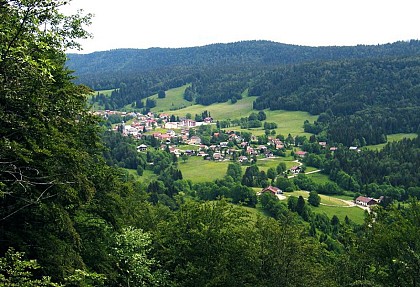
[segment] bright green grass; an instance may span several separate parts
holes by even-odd
[[[328,175],[323,174],[319,172],[317,173],[307,174],[306,176],[311,179],[317,184],[324,184],[329,182],[333,182],[328,178]]]
[[[350,207],[339,207],[333,206],[335,207],[321,205],[318,207],[312,207],[312,211],[316,213],[322,213],[326,214],[329,218],[331,218],[335,215],[339,218],[341,222],[344,222],[346,216],[352,221],[358,224],[362,224],[364,221],[365,215],[365,211],[362,209],[356,206]]]
[[[185,152],[187,150],[198,151],[200,148],[201,147],[197,145],[181,144],[183,145],[179,145],[178,147],[181,151]]]
[[[291,111],[277,110],[273,111],[269,110],[265,110],[266,115],[267,117],[266,122],[275,122],[277,125],[276,134],[281,134],[287,136],[289,133],[294,136],[305,136],[309,138],[312,135],[309,133],[305,133],[303,127],[304,121],[307,120],[310,122],[316,121],[317,117],[309,114],[310,113],[299,111]],[[254,135],[259,136],[265,134],[263,127],[259,128],[247,129],[241,129],[238,127],[234,127],[231,129],[241,131],[250,132]]]
[[[188,179],[195,183],[200,182],[215,181],[213,180],[223,178],[226,174],[227,168],[231,161],[221,161],[223,162],[205,160],[201,157],[189,157],[185,163],[180,158],[178,166],[183,174],[183,179]],[[260,171],[267,171],[271,167],[276,168],[280,162],[285,162],[288,169],[297,164],[291,161],[286,161],[282,158],[274,158],[276,159],[260,160],[262,159],[257,160],[257,165]],[[242,168],[243,173],[244,173],[248,165],[243,165]],[[188,148],[181,148],[184,149],[191,149],[189,145]]]
[[[297,165],[297,163],[289,160],[285,160],[285,159],[281,157],[277,158],[269,159],[257,159],[257,165],[260,171],[265,171],[266,173],[269,168],[274,168],[275,170],[280,162],[285,162],[286,164],[286,168],[289,169],[292,167]]]
[[[316,213],[325,213],[330,219],[334,214],[342,221],[344,221],[346,215],[354,222],[358,224],[362,224],[364,220],[364,210],[356,206],[351,207],[340,199],[347,199],[349,197],[343,198],[343,196],[337,197],[334,196],[320,195],[321,199],[321,205],[318,207],[311,207],[312,211]],[[293,192],[289,192],[283,194],[287,197],[294,196],[298,197],[301,196],[306,199],[308,198],[310,192],[302,191],[295,191]]]
[[[206,110],[210,112],[211,116],[216,120],[234,119],[237,118],[246,117],[252,112],[252,108],[253,102],[257,97],[244,97],[243,99],[239,100],[234,105],[229,102],[212,104],[208,106],[200,105],[195,105],[189,106],[185,108],[174,111],[168,110],[170,109],[165,110],[161,108],[158,103],[157,109],[162,110],[166,113],[185,118],[186,114],[190,114],[194,117],[195,114],[201,114]]]
[[[299,135],[304,135],[308,137],[312,134],[303,132],[303,125],[305,120],[308,120],[310,122],[317,120],[318,116],[313,116],[306,112],[300,111],[284,111],[278,110],[274,111],[266,110],[265,112],[267,116],[267,122],[273,122],[277,123],[278,127],[276,130],[276,134],[282,134],[286,136],[290,133],[294,136]]]
[[[387,135],[387,142],[392,142],[399,141],[405,138],[412,139],[413,139],[417,137],[417,134],[413,133],[398,133],[400,134],[395,134]],[[383,148],[386,144],[387,143],[382,143],[384,144],[372,145],[366,146],[365,148],[372,150],[379,150]]]
[[[148,170],[144,170],[144,171],[142,176],[138,176],[136,170],[133,170],[127,169],[131,175],[132,174],[136,179],[140,179],[139,180],[147,185],[148,184],[153,180],[157,180],[158,178],[158,176],[157,175],[152,172],[154,171]]]
[[[113,91],[115,91],[115,89],[111,89],[107,90],[99,90],[94,92],[93,94],[97,95],[99,94],[103,94],[107,97],[110,97]]]
[[[156,107],[151,109],[152,112],[157,113],[165,112],[169,114],[174,114],[173,110],[177,110],[193,105],[193,103],[185,100],[184,97],[184,93],[187,87],[191,86],[191,83],[186,85],[172,89],[166,91],[166,97],[162,99],[158,99],[157,93],[149,98],[156,100]]]
[[[87,97],[87,99],[89,102],[92,97],[100,94],[104,94],[106,97],[110,97],[112,93],[115,89],[111,89],[109,90],[101,90],[95,91],[90,94]],[[103,105],[99,105],[98,103],[94,103],[94,104],[90,106],[90,109],[95,111],[100,110],[104,110],[105,108],[105,106]]]
[[[228,165],[230,161],[217,162],[213,161],[205,160],[201,157],[191,157],[185,162],[179,162],[178,166],[182,173],[184,179],[191,180],[195,183],[214,181],[215,179],[222,178],[226,173]]]

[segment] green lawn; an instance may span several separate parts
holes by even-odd
[[[157,109],[162,110],[166,113],[181,117],[185,117],[189,113],[194,117],[195,114],[201,114],[206,110],[210,112],[211,116],[216,120],[233,119],[237,118],[246,117],[252,112],[252,105],[256,97],[244,97],[243,99],[239,100],[234,105],[229,102],[212,104],[208,106],[200,105],[195,105],[189,106],[185,108],[173,111],[167,109],[163,109],[158,105]]]
[[[318,207],[312,207],[312,211],[316,213],[322,213],[326,214],[329,218],[331,218],[335,215],[339,218],[342,223],[344,221],[346,216],[352,221],[358,224],[362,224],[364,221],[365,215],[365,211],[362,209],[356,206],[350,207],[334,207],[321,205]]]
[[[417,134],[413,133],[400,133],[398,134],[392,134],[387,136],[387,142],[392,142],[399,141],[405,138],[412,139],[417,137]],[[372,150],[379,150],[383,148],[386,144],[387,143],[382,143],[384,144],[372,145],[366,146],[365,148]]]
[[[311,179],[317,184],[324,184],[329,182],[333,182],[328,178],[328,175],[323,174],[320,172],[316,173],[308,174],[306,176]]]
[[[358,224],[362,224],[364,220],[365,212],[364,210],[358,207],[354,206],[350,207],[340,199],[349,199],[349,197],[320,195],[321,199],[321,205],[318,207],[311,207],[312,211],[316,213],[325,213],[330,219],[334,214],[341,220],[339,221],[344,221],[346,215],[354,222]],[[309,195],[309,192],[303,191],[295,191],[290,193],[284,193],[285,197],[294,196],[301,196],[307,199]]]
[[[216,179],[221,178],[226,174],[227,168],[230,161],[226,161],[220,162],[205,160],[201,157],[197,157],[189,157],[185,163],[181,161],[179,162],[178,166],[182,173],[184,179],[188,179],[193,181],[195,183],[213,181]]]
[[[228,165],[233,162],[229,161],[213,161],[205,160],[201,157],[197,157],[189,157],[185,163],[180,159],[178,165],[183,175],[183,178],[190,180],[195,183],[198,182],[214,181],[215,179],[219,179],[224,177],[226,173]],[[284,158],[276,158],[274,159],[261,159],[257,160],[257,165],[260,171],[267,171],[271,167],[276,168],[280,162],[285,162],[288,169],[297,164],[291,161],[284,160]],[[243,165],[242,168],[243,173],[244,173],[248,165]]]
[[[297,163],[282,157],[277,157],[279,158],[267,159],[257,159],[257,166],[258,166],[260,171],[262,170],[266,172],[271,167],[275,169],[281,161],[286,163],[286,168],[289,169],[292,167],[297,165]]]
[[[185,91],[187,87],[192,86],[189,84],[183,86],[166,91],[166,97],[162,99],[158,99],[157,93],[149,98],[156,100],[156,107],[151,109],[152,112],[157,113],[165,112],[169,114],[175,114],[175,110],[183,109],[183,108],[194,105],[194,103],[185,100],[183,96]]]
[[[279,110],[273,111],[269,110],[265,110],[266,115],[267,117],[266,122],[275,122],[277,125],[276,134],[280,134],[286,136],[290,133],[291,135],[296,136],[305,136],[309,138],[312,135],[309,133],[305,133],[303,127],[304,121],[307,120],[311,122],[315,121],[318,116],[313,116],[306,112],[298,111],[289,111]],[[252,134],[257,136],[265,134],[263,127],[259,128],[247,129],[240,129],[240,127],[232,127],[233,130],[243,131],[247,132],[251,132]]]

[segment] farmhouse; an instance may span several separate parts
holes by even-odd
[[[290,169],[291,173],[296,174],[300,173],[301,171],[301,167],[299,166],[294,166]]]
[[[137,151],[140,151],[138,152],[142,151],[146,151],[148,146],[144,144],[140,144],[142,145],[137,146]]]
[[[297,151],[296,150],[295,155],[302,158],[306,156],[305,155],[308,153],[304,151]]]
[[[280,189],[276,187],[270,185],[270,186],[267,187],[262,190],[261,193],[264,193],[269,192],[275,195],[278,194],[283,194],[283,191]]]
[[[355,203],[362,206],[370,206],[374,205],[378,203],[375,199],[368,197],[360,196],[356,198]]]
[[[200,145],[201,143],[201,138],[197,136],[192,136],[190,139],[189,143],[193,145]]]

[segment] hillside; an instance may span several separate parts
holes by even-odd
[[[111,74],[127,74],[179,67],[187,67],[230,66],[294,64],[313,61],[327,61],[345,59],[358,59],[397,56],[420,55],[420,41],[400,42],[383,45],[370,46],[368,45],[333,47],[315,47],[291,45],[267,41],[244,41],[227,44],[214,44],[200,47],[178,48],[119,49],[88,54],[68,54],[68,67],[76,71],[76,75],[80,76],[83,82],[83,77],[90,75]]]
[[[196,104],[204,106],[228,102],[235,103],[243,98],[244,90],[254,99],[253,108],[257,110],[267,109],[276,110],[305,111],[315,115],[323,115],[319,121],[306,123],[305,132],[323,135],[323,139],[347,145],[355,145],[359,146],[384,143],[388,134],[417,132],[420,122],[419,104],[420,100],[420,41],[398,42],[392,44],[371,46],[335,47],[311,47],[288,45],[265,41],[246,41],[227,44],[217,44],[200,47],[173,49],[154,48],[145,50],[127,49],[98,52],[86,55],[69,55],[68,66],[77,71],[78,81],[96,89],[118,89],[108,97],[95,98],[107,109],[121,109],[129,105],[133,107],[157,110],[168,109],[155,106],[144,100],[152,95],[188,84],[183,96],[173,107],[186,107]]]

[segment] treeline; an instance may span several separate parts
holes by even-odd
[[[419,155],[420,143],[419,136],[414,139],[406,139],[396,142],[391,142],[387,144],[380,150],[370,150],[366,149],[356,150],[352,150],[341,145],[334,152],[327,149],[320,148],[317,142],[304,141],[301,148],[309,152],[302,161],[307,165],[317,167],[330,177],[335,183],[319,187],[316,191],[327,194],[338,194],[348,191],[377,198],[384,196],[391,200],[405,201],[412,197],[420,199],[420,176],[419,172],[420,168],[420,159]],[[300,186],[299,187],[306,190],[315,190],[312,183],[308,187]]]
[[[104,105],[106,109],[119,109],[127,105],[147,110],[154,107],[154,103],[143,99],[153,94],[190,83],[184,95],[185,100],[205,105],[229,101],[234,103],[241,98],[245,90],[249,95],[258,97],[253,106],[258,110],[267,109],[303,110],[321,116],[317,122],[305,124],[305,131],[320,134],[331,142],[360,146],[385,142],[387,134],[403,132],[416,132],[419,126],[420,77],[419,60],[420,46],[418,41],[402,42],[387,45],[346,47],[324,47],[316,48],[282,45],[269,42],[257,41],[218,45],[187,49],[192,53],[190,60],[170,60],[173,54],[184,50],[161,50],[156,65],[134,68],[130,66],[134,60],[135,50],[118,50],[87,55],[71,55],[68,65],[76,67],[80,74],[80,81],[96,89],[114,89],[110,97],[93,97],[93,101]],[[115,68],[111,72],[99,69],[94,72],[87,67],[80,67],[75,59],[92,58],[92,66],[100,55],[106,57],[113,55],[111,63],[121,58],[126,68]],[[203,52],[208,58],[204,59],[198,58]],[[138,50],[139,54],[147,54],[147,50]],[[296,53],[294,60],[291,56],[290,51]],[[132,56],[118,56],[127,53]]]
[[[249,90],[250,94],[259,96],[254,103],[254,109],[269,109],[303,110],[313,114],[321,114],[320,119],[312,125],[307,125],[305,131],[319,133],[325,130],[328,134],[329,141],[351,145],[355,140],[359,145],[384,143],[387,134],[402,132],[416,132],[420,124],[419,111],[420,93],[419,77],[420,71],[420,59],[417,57],[384,59],[331,62],[327,63],[320,62],[311,64],[299,65],[288,68],[280,68],[262,75],[258,83]]]
[[[358,59],[399,56],[419,55],[419,41],[413,41],[406,42],[398,42],[390,44],[370,46],[366,45],[335,47],[314,47],[291,45],[265,41],[246,41],[224,44],[215,44],[199,47],[171,49],[167,48],[133,49],[119,49],[88,54],[67,54],[68,60],[66,64],[72,70],[76,71],[76,75],[80,77],[82,82],[86,84],[88,79],[103,79],[103,83],[116,83],[131,74],[139,74],[144,72],[164,70],[180,67],[199,68],[212,67],[285,65],[321,60],[326,61],[345,59]],[[98,87],[90,85],[96,89]]]

